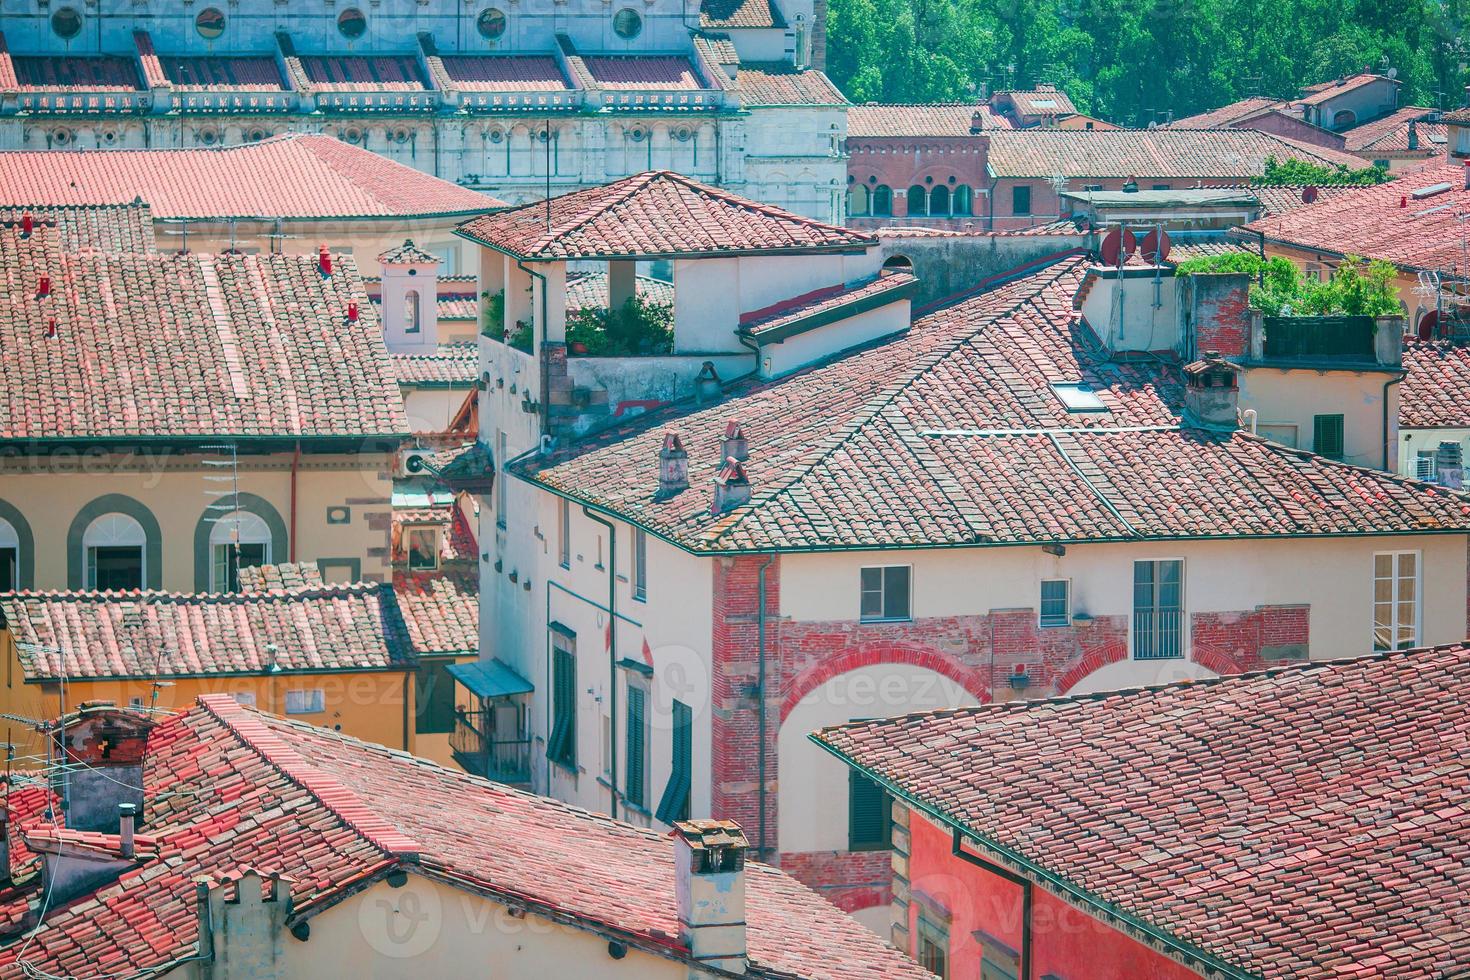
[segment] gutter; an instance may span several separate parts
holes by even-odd
[[[841,254],[860,255],[881,243],[876,236],[868,240],[849,243],[768,249],[727,249],[690,252],[686,251],[572,255],[527,255],[467,233],[461,227],[454,230],[455,236],[515,259],[519,262],[625,261],[635,259],[639,261],[730,258],[737,257],[798,256],[817,254]]]

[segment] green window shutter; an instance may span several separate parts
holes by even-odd
[[[576,768],[575,656],[569,651],[555,649],[553,663],[553,729],[547,747],[548,759],[570,768]]]
[[[645,692],[640,688],[629,686],[627,693],[626,774],[625,797],[626,801],[640,808],[646,806],[645,773],[646,759]]]
[[[854,770],[849,770],[849,850],[877,850],[889,848],[891,839],[891,809],[888,794],[877,782]]]
[[[657,819],[665,824],[688,819],[690,808],[690,793],[692,782],[692,713],[688,706],[676,700],[672,704],[672,771],[656,813]]]
[[[441,734],[454,732],[455,686],[454,678],[447,673],[447,666],[453,661],[439,660],[421,660],[416,672],[416,734]]]
[[[1316,415],[1314,419],[1314,434],[1313,451],[1319,455],[1336,460],[1341,460],[1344,455],[1344,415]]]

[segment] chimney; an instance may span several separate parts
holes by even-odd
[[[51,292],[51,282],[50,277],[46,275],[42,275],[39,279],[37,294],[38,298],[44,298],[49,296]]]
[[[970,126],[971,135],[981,133],[984,129],[984,117],[983,113],[980,109],[976,109],[972,115]]]
[[[1408,126],[1407,139],[1408,150],[1419,150],[1419,137],[1417,129],[1417,121],[1411,120]]]
[[[677,432],[670,431],[665,434],[663,444],[659,452],[659,487],[657,499],[667,499],[688,488],[689,484],[688,467],[688,455]]]
[[[749,844],[738,825],[726,820],[695,820],[676,822],[670,835],[675,839],[675,885],[681,941],[698,964],[738,974],[746,973],[747,965],[744,865]]]
[[[54,339],[58,334],[58,330],[55,318],[49,318],[46,331],[46,337],[49,339]]]
[[[111,701],[84,701],[77,711],[55,722],[52,734],[56,757],[65,763],[52,777],[52,789],[62,798],[66,813],[66,827],[72,830],[111,833],[121,832],[120,804],[132,804],[134,819],[144,811],[143,760],[153,722],[143,714],[119,708]]]
[[[426,352],[437,348],[439,327],[437,310],[439,257],[416,246],[410,238],[400,245],[377,256],[381,269],[381,292],[380,315],[385,344],[391,352]]]
[[[1138,183],[1135,177],[1130,176],[1125,182],[1122,187],[1123,192],[1128,193],[1136,193],[1139,189]]]
[[[135,804],[127,802],[118,804],[119,832],[119,850],[122,857],[127,858],[135,857],[135,817],[137,809]]]
[[[1227,358],[1245,356],[1250,349],[1252,322],[1252,313],[1249,306],[1250,277],[1245,274],[1197,274],[1186,277],[1186,306],[1193,328],[1192,344],[1186,349],[1191,357],[1202,351],[1215,350]]]
[[[28,212],[22,215],[22,238],[29,238],[33,232],[34,224],[33,215]]]
[[[251,868],[244,867],[221,874],[218,879],[205,875],[195,879],[196,910],[200,957],[209,963],[208,975],[215,980],[244,980],[248,978],[283,977],[290,974],[286,960],[288,936],[304,943],[310,936],[310,923],[302,922],[286,929],[293,908],[289,885],[294,879],[274,872],[266,876]]]
[[[326,244],[319,245],[318,259],[319,269],[322,276],[327,277],[332,276],[332,259]]]
[[[347,321],[353,323],[358,322],[359,316],[358,304],[355,302],[349,302],[347,308]]]
[[[720,515],[749,502],[751,498],[751,487],[746,473],[742,464],[734,458],[727,458],[713,481],[715,487],[711,514]]]
[[[748,440],[740,423],[732,420],[727,424],[725,433],[720,443],[720,459],[733,459],[742,463],[748,460]]]
[[[1238,374],[1242,369],[1224,358],[1219,351],[1210,350],[1199,360],[1184,367],[1186,379],[1185,406],[1186,413],[1197,426],[1212,429],[1234,429],[1238,423]]]
[[[722,393],[722,384],[712,361],[704,361],[695,382],[695,394],[696,402],[700,404],[707,404],[718,400]]]
[[[1436,453],[1436,482],[1450,489],[1459,490],[1464,487],[1463,448],[1458,441],[1440,441]]]

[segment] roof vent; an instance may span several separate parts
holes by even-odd
[[[725,432],[720,444],[721,459],[734,459],[740,462],[748,461],[748,439],[740,423],[732,420],[727,424]]]
[[[1409,196],[1416,201],[1427,199],[1449,191],[1452,187],[1451,182],[1442,182],[1412,190]],[[1467,171],[1467,186],[1470,186],[1470,171]]]
[[[712,361],[704,361],[695,382],[695,394],[696,402],[701,404],[710,403],[718,400],[722,392],[722,384]]]
[[[51,282],[50,277],[46,275],[42,275],[39,280],[37,291],[38,298],[44,298],[49,296],[51,292]]]
[[[29,238],[33,232],[34,220],[32,213],[25,213],[22,217],[22,227],[21,234],[23,238]]]
[[[658,499],[666,499],[677,494],[689,486],[688,470],[688,455],[677,432],[670,431],[665,434],[662,446],[659,452],[659,482]]]
[[[984,119],[983,112],[977,109],[972,115],[970,126],[970,131],[973,135],[984,131]]]
[[[48,339],[54,339],[58,334],[58,330],[55,318],[49,318],[47,326],[46,335]]]
[[[347,308],[347,321],[354,323],[359,320],[359,315],[358,304],[355,302],[349,302]]]
[[[320,271],[323,276],[332,276],[332,259],[326,244],[319,245],[318,261]]]
[[[697,963],[731,973],[744,974],[748,966],[746,935],[746,894],[744,874],[749,843],[738,825],[729,821],[697,820],[676,822],[670,835],[675,841],[675,888],[680,937]]]
[[[727,458],[713,480],[715,487],[711,514],[718,516],[749,502],[751,498],[751,487],[745,469],[739,461],[733,458]]]

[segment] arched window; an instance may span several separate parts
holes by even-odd
[[[414,334],[420,332],[420,296],[418,290],[408,290],[405,295],[404,304],[404,329],[406,333]]]
[[[959,216],[968,216],[973,214],[972,189],[967,185],[959,185],[954,188],[952,195],[952,214]]]
[[[1333,130],[1339,130],[1353,126],[1356,121],[1355,113],[1350,110],[1339,110],[1334,114],[1333,121]]]
[[[212,567],[210,587],[213,592],[234,592],[239,590],[239,568],[254,567],[271,563],[271,532],[265,521],[256,514],[246,511],[234,511],[215,522],[209,538]]]
[[[915,185],[910,187],[907,193],[907,213],[911,216],[923,216],[927,214],[927,206],[928,196],[923,186]]]
[[[14,526],[0,517],[0,592],[15,591],[19,586],[19,570],[20,548],[19,536]]]
[[[854,184],[849,187],[848,194],[848,213],[852,216],[865,216],[869,214],[870,196],[866,187],[861,184]]]
[[[887,185],[879,184],[872,189],[871,200],[872,215],[886,217],[892,215],[892,191]]]
[[[143,589],[145,579],[145,557],[146,535],[140,523],[129,515],[118,513],[109,513],[94,519],[85,530],[82,541],[85,565],[86,588],[101,590]]]
[[[886,259],[882,264],[882,269],[892,271],[897,271],[912,272],[913,268],[912,260],[906,256],[901,254],[896,254]]]
[[[948,187],[944,185],[939,185],[934,187],[930,195],[929,214],[935,216],[947,216],[950,212],[950,195]]]

